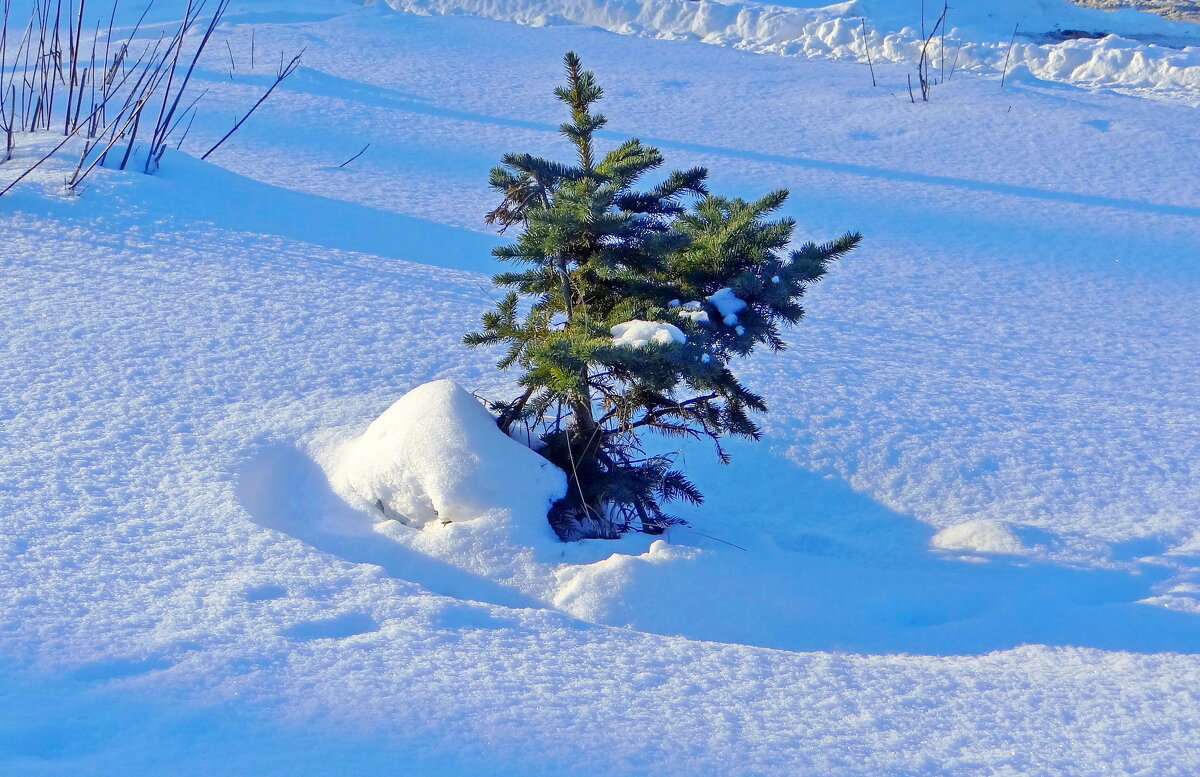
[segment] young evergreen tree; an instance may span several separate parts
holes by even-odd
[[[782,189],[752,202],[709,194],[704,168],[670,172],[656,185],[638,188],[641,180],[664,163],[660,151],[631,138],[604,154],[596,148],[595,134],[607,121],[592,109],[603,93],[593,76],[570,51],[565,58],[567,84],[554,92],[572,114],[559,130],[576,149],[574,162],[557,162],[525,154],[507,154],[491,174],[491,186],[501,194],[501,202],[487,217],[488,223],[521,229],[515,243],[495,249],[495,256],[519,267],[493,279],[511,290],[464,341],[471,346],[502,344],[506,348],[499,369],[520,368],[521,396],[492,404],[502,431],[520,431],[568,476],[569,494],[552,508],[549,519],[560,538],[613,537],[632,529],[656,534],[678,520],[662,510],[670,500],[703,501],[698,488],[673,467],[674,455],[646,452],[647,435],[711,440],[721,461],[729,461],[720,439],[727,434],[757,439],[761,433],[749,414],[767,410],[762,398],[742,385],[728,365],[761,344],[775,350],[785,347],[778,327],[798,322],[804,312],[799,302],[807,286],[824,275],[828,264],[856,246],[861,236],[851,233],[825,245],[808,244],[785,255],[795,225],[791,219],[773,217],[788,196]]]

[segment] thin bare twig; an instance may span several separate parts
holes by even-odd
[[[1019,23],[1014,26],[1014,31],[1007,52],[1002,72],[1001,87],[1002,89],[1005,84],[1006,74],[1015,40],[1019,27]]]
[[[362,149],[345,161],[338,166],[339,168],[343,168],[361,156],[362,156],[371,144],[367,143]]]
[[[943,25],[948,11],[948,0],[944,4],[943,10],[929,34],[924,40],[918,66],[918,78],[923,101],[928,102],[930,89],[928,47]]]
[[[204,160],[221,146],[230,136],[234,134],[253,113],[270,95],[278,85],[295,71],[304,53],[303,49],[285,65],[281,65],[273,83],[251,108],[240,118],[228,132],[200,158]]]
[[[861,20],[862,26],[863,46],[871,74],[872,86],[876,88],[877,84],[873,68],[873,64],[869,48],[869,42],[864,16]]]

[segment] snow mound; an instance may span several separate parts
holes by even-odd
[[[614,345],[642,348],[652,344],[658,344],[685,343],[687,339],[685,334],[677,327],[672,324],[635,319],[615,325],[611,330]]]
[[[983,519],[953,525],[935,534],[931,540],[931,545],[935,548],[946,550],[965,551],[984,553],[1021,554],[1029,551],[1011,525],[1005,522],[991,519]]]
[[[681,566],[678,562],[696,559],[701,551],[694,548],[672,545],[661,539],[653,541],[643,554],[614,553],[606,559],[590,564],[566,565],[555,571],[559,587],[553,603],[558,608],[584,620],[631,627],[636,622],[656,619],[671,615],[656,610],[679,609],[679,603],[659,605],[664,589],[663,578],[648,568],[671,564],[670,574],[685,576],[690,586],[696,573],[695,565]],[[655,584],[656,595],[648,600],[640,583]]]
[[[340,451],[330,481],[348,503],[362,510],[418,528],[435,521],[443,523],[469,521],[498,508],[542,518],[551,503],[565,494],[565,476],[553,464],[499,430],[494,419],[473,396],[449,379],[423,384],[403,396],[371,423],[363,435],[347,443]]]

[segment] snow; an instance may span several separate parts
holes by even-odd
[[[1027,551],[1018,536],[1005,522],[989,519],[984,519],[953,525],[942,530],[931,538],[931,546],[947,550],[964,550],[985,553],[1019,554]]]
[[[744,29],[719,22],[749,5],[612,3],[646,23],[625,36],[562,22],[597,3],[492,3],[485,14],[531,13],[531,27],[464,15],[421,16],[330,0],[243,0],[199,76],[210,94],[183,151],[166,155],[160,176],[101,171],[78,199],[61,196],[65,156],[0,199],[0,435],[0,773],[24,775],[190,774],[539,775],[1186,775],[1200,770],[1200,524],[1200,376],[1197,322],[1200,168],[1194,92],[1168,89],[1175,64],[1145,83],[1152,100],[1046,82],[1033,66],[1001,89],[986,66],[957,73],[926,105],[907,102],[909,63],[877,59],[875,89],[862,62],[815,46],[839,29],[786,26],[827,12],[803,8],[748,12]],[[800,242],[861,229],[865,244],[812,287],[788,350],[733,365],[770,406],[761,444],[732,443],[733,464],[720,467],[706,446],[682,446],[680,462],[709,498],[666,536],[562,545],[535,519],[562,481],[521,445],[498,436],[474,396],[509,399],[520,390],[491,367],[500,354],[463,348],[461,338],[494,303],[487,171],[506,150],[568,156],[553,95],[564,50],[576,49],[606,87],[604,146],[633,134],[663,149],[669,168],[708,165],[713,192],[749,198],[786,185]],[[1018,38],[1032,53],[1113,58],[1079,83],[1132,83],[1174,57],[1150,43],[1195,34],[1139,14],[1078,16],[1063,3],[1004,3],[952,8],[995,64],[1017,19],[1116,30],[1127,40],[1054,44]],[[261,52],[307,48],[303,69],[208,163],[195,160],[271,75]],[[378,512],[369,495],[403,485],[442,500],[456,520],[409,527]],[[902,41],[912,6],[866,2],[836,11]],[[703,10],[728,37],[666,34]],[[349,466],[381,420],[401,438]],[[50,149],[19,137],[19,160]],[[249,69],[251,29],[261,58]]]
[[[702,309],[702,304],[698,301],[691,301],[682,305],[680,309],[676,311],[676,314],[693,322],[699,324],[708,323],[710,320],[708,312]]]
[[[737,0],[518,0],[499,4],[488,0],[386,0],[396,10],[425,14],[468,14],[540,27],[564,24],[588,25],[626,35],[666,39],[688,39],[755,52],[844,60],[886,62],[915,65],[921,56],[925,35],[933,30],[941,9],[929,3],[922,21],[919,5],[886,0],[860,0],[824,5],[806,0],[781,0],[771,4]],[[1007,68],[1021,68],[1040,80],[1195,96],[1200,89],[1200,31],[1197,26],[1134,10],[1107,11],[1082,7],[1067,0],[1006,0],[1002,4],[979,0],[953,5],[947,18],[945,34],[932,37],[928,52],[940,83],[948,66],[951,79],[956,71],[999,75]],[[1020,33],[1016,45],[1009,47],[1015,29]]]
[[[667,323],[635,319],[615,325],[611,328],[611,332],[613,344],[618,347],[643,348],[652,344],[665,345],[676,343],[681,344],[687,341],[686,335],[677,327]]]
[[[735,295],[731,288],[723,288],[706,298],[714,305],[720,313],[726,326],[735,327],[738,323],[738,313],[746,308],[746,303]]]
[[[542,513],[565,494],[565,475],[548,461],[501,432],[492,417],[477,400],[451,380],[440,380],[416,387],[399,399],[368,427],[363,435],[348,442],[336,456],[331,479],[337,492],[351,505],[418,529],[434,521],[445,523],[475,520],[488,511],[503,510],[518,516]]]
[[[710,319],[707,311],[701,310],[696,310],[685,309],[678,311],[678,315],[691,321],[698,324],[709,323]]]

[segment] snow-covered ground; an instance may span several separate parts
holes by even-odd
[[[917,3],[860,2],[833,9],[754,10],[749,3],[440,0],[362,7],[340,0],[245,0],[234,6],[200,75],[209,93],[183,152],[167,154],[159,176],[99,170],[81,197],[62,197],[63,157],[0,198],[0,772],[19,775],[965,775],[1188,775],[1200,770],[1200,302],[1200,127],[1192,49],[1160,49],[1148,39],[1195,40],[1197,28],[1134,14],[1112,15],[1052,2],[983,3],[951,9],[969,46],[992,47],[915,105],[907,96],[912,60],[876,55],[877,88],[850,40],[820,51],[805,26],[866,17],[877,42],[920,24]],[[496,490],[477,519],[413,529],[371,513],[370,488],[411,486],[368,471],[387,432],[430,414],[458,440],[478,433],[462,395],[439,382],[383,413],[412,388],[443,378],[486,396],[512,390],[485,354],[458,344],[492,302],[487,169],[509,150],[565,155],[554,88],[564,50],[576,49],[606,88],[607,143],[633,134],[662,148],[671,167],[710,166],[714,192],[748,196],[786,185],[801,240],[861,230],[866,241],[814,289],[789,351],[752,360],[745,373],[772,406],[762,445],[733,445],[734,464],[721,468],[703,447],[683,454],[710,501],[667,537],[556,546],[533,511],[538,489],[513,496],[482,469],[439,469],[400,449],[425,485],[447,470],[446,489]],[[306,48],[302,67],[237,135],[205,163],[195,159],[258,94],[284,52]],[[1081,12],[1126,38],[1056,44],[1019,38],[1003,89],[997,72],[1014,22],[1034,32],[1084,27]],[[1077,50],[1112,61],[1103,77],[1051,76],[1033,58]],[[23,137],[0,182],[48,148],[45,139]],[[471,447],[507,461],[515,449],[490,438]],[[1138,86],[1148,99],[1078,85]]]

